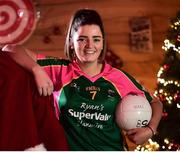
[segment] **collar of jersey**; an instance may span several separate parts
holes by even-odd
[[[79,75],[82,76],[86,77],[88,79],[93,82],[94,82],[100,78],[100,77],[104,76],[109,73],[112,68],[109,64],[106,64],[108,63],[104,61],[103,64],[103,68],[102,72],[97,75],[92,77],[83,72],[76,61],[74,61],[72,62],[73,68],[76,72],[78,72]]]

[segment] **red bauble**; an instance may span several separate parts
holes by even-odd
[[[178,35],[177,40],[178,41],[180,42],[180,35]]]
[[[165,118],[169,115],[168,114],[167,112],[163,112],[162,115],[163,118]]]
[[[168,64],[164,64],[166,65],[163,65],[164,70],[168,70],[170,67],[170,65]]]
[[[180,93],[178,91],[178,93],[174,95],[174,99],[175,101],[179,101],[180,99]]]

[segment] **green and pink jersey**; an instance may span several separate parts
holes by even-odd
[[[38,63],[44,68],[51,78],[54,84],[54,100],[55,110],[59,120],[63,125],[69,146],[70,150],[89,151],[120,151],[124,150],[123,143],[123,138],[121,133],[121,129],[117,125],[115,121],[115,113],[116,105],[120,102],[123,97],[130,93],[138,94],[146,97],[149,102],[151,102],[152,98],[149,93],[145,91],[141,85],[132,77],[128,74],[120,70],[113,67],[106,63],[104,65],[103,71],[99,74],[93,77],[89,76],[81,70],[76,62],[71,62],[67,60],[63,59],[49,58],[44,58],[44,56],[40,55],[38,57]]]

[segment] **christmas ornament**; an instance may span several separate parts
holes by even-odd
[[[175,93],[174,100],[176,101],[180,101],[180,94],[179,91],[176,95]]]
[[[167,71],[170,67],[170,65],[168,64],[164,64],[166,65],[163,65],[164,70],[166,70]]]
[[[177,41],[180,42],[180,35],[178,35]]]

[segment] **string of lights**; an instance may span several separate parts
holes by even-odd
[[[148,140],[148,142],[143,145],[138,145],[134,151],[157,151],[161,150],[166,151],[180,151],[179,135],[177,134],[180,132],[174,128],[179,128],[178,125],[180,124],[176,121],[179,121],[180,97],[180,79],[179,75],[180,69],[179,70],[180,56],[180,12],[178,12],[176,18],[174,18],[171,22],[170,29],[167,37],[164,41],[164,46],[163,44],[162,48],[165,52],[165,56],[163,64],[160,68],[157,74],[157,87],[154,93],[154,96],[158,97],[163,104],[164,107],[160,127],[157,133],[153,138]],[[172,127],[175,129],[173,129],[170,127]]]

